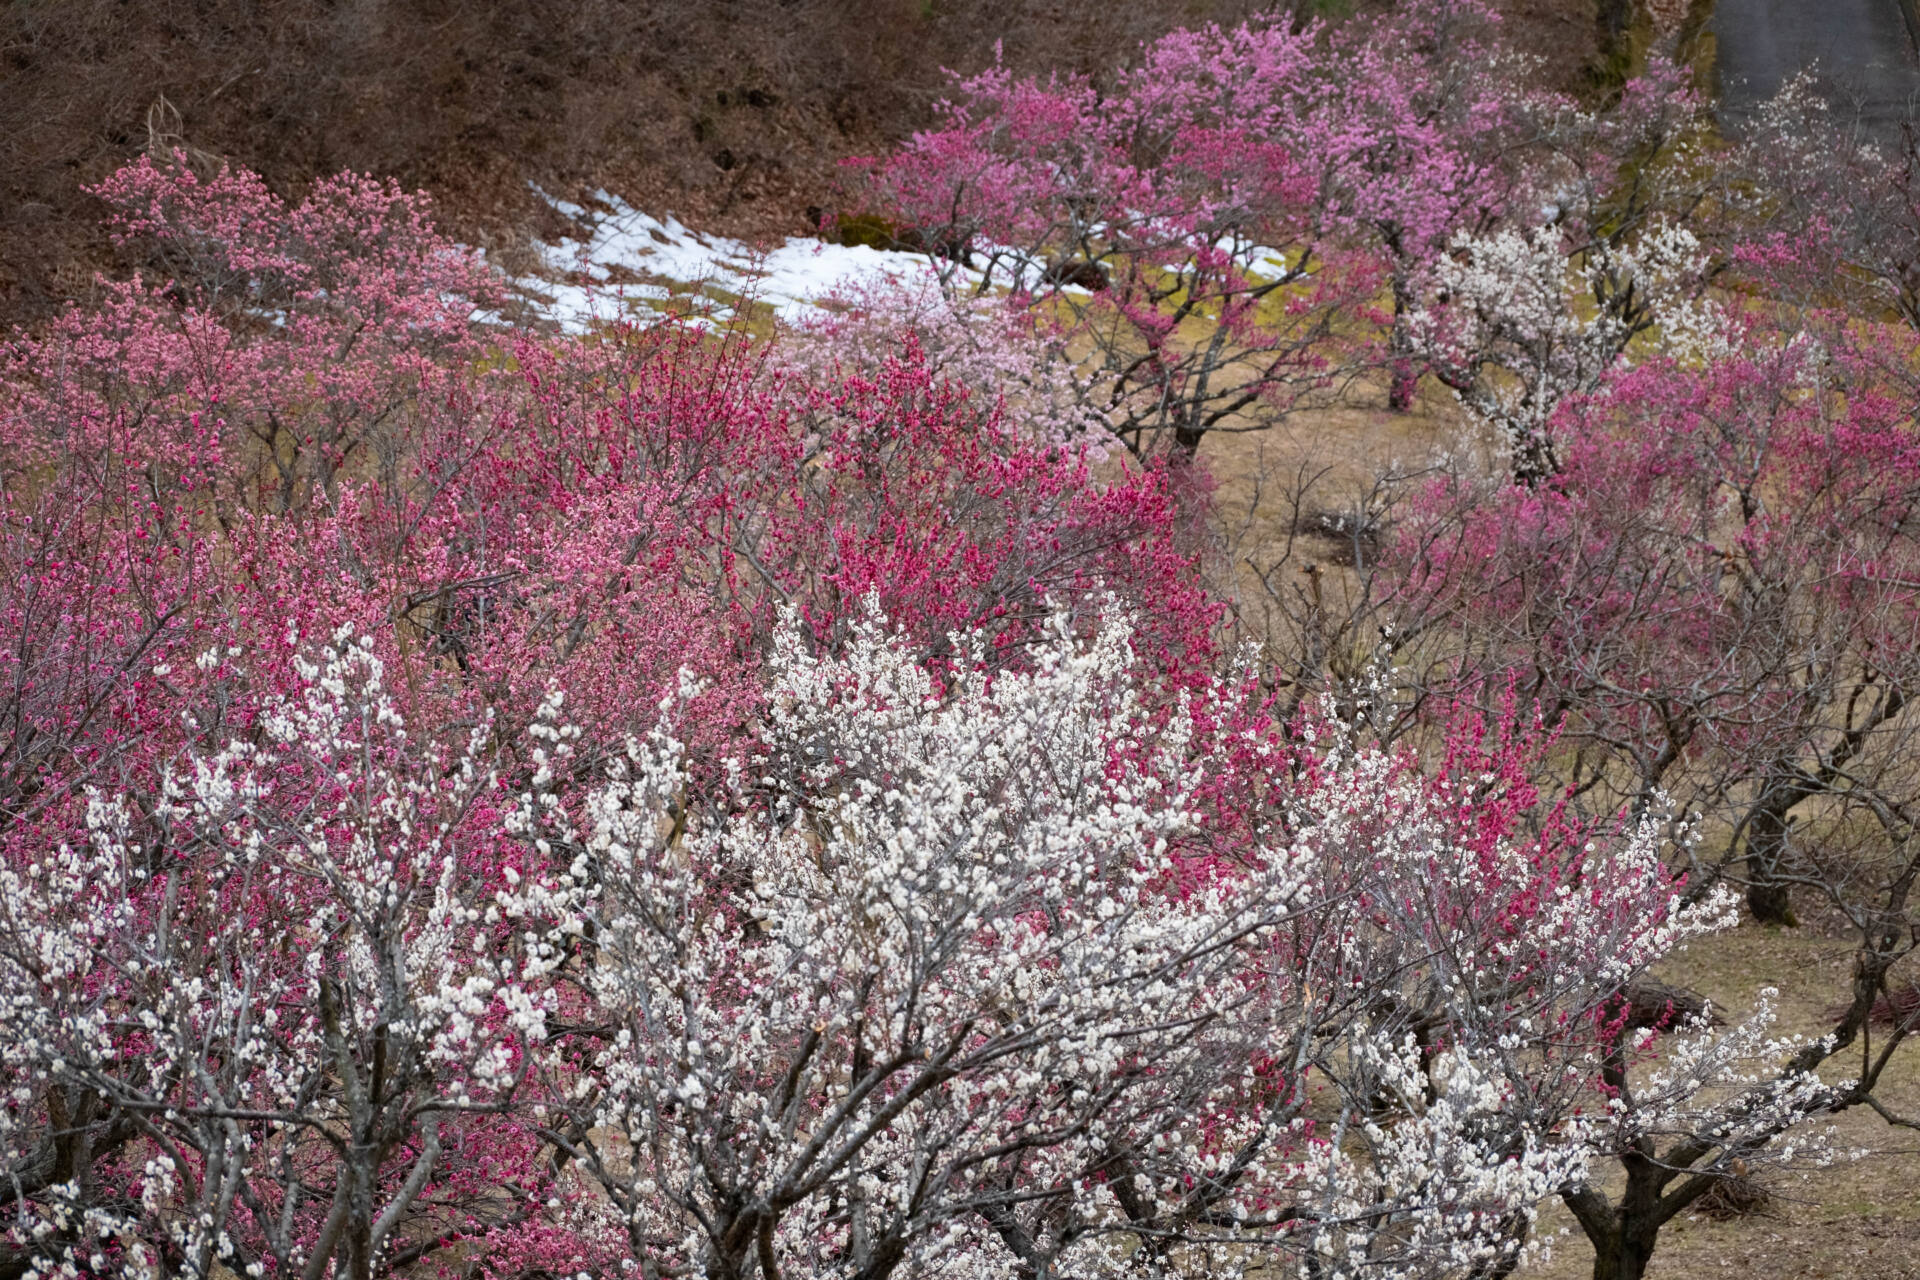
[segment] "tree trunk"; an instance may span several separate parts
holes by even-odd
[[[1653,1238],[1628,1238],[1623,1235],[1617,1235],[1603,1246],[1596,1243],[1593,1280],[1643,1280],[1653,1252]]]
[[[1757,922],[1785,927],[1797,927],[1799,922],[1791,904],[1789,892],[1786,886],[1772,882],[1764,883],[1756,882],[1749,885],[1747,897],[1748,907]]]
[[[1536,488],[1558,475],[1560,470],[1556,451],[1552,442],[1538,426],[1516,424],[1508,431],[1512,444],[1512,473],[1516,483],[1529,489]]]
[[[1642,1138],[1620,1156],[1626,1172],[1626,1185],[1617,1204],[1590,1187],[1578,1187],[1562,1191],[1563,1200],[1573,1212],[1594,1251],[1593,1280],[1642,1280],[1652,1257],[1662,1222],[1662,1191],[1672,1175],[1656,1156],[1651,1143]],[[1624,1061],[1617,1057],[1610,1062],[1607,1074],[1611,1081],[1624,1083]]]
[[[372,1170],[366,1168],[370,1147],[356,1146],[349,1157],[354,1167],[351,1174],[352,1184],[346,1226],[347,1264],[346,1271],[351,1280],[371,1280],[373,1265],[371,1253],[372,1216]]]
[[[1412,406],[1420,375],[1420,369],[1414,357],[1412,339],[1407,330],[1407,316],[1411,310],[1412,294],[1410,285],[1401,272],[1396,272],[1393,281],[1394,309],[1390,333],[1389,368],[1390,375],[1389,410],[1398,413],[1407,412]]]
[[[1747,904],[1755,920],[1761,923],[1793,927],[1799,923],[1791,905],[1789,886],[1780,876],[1786,854],[1790,810],[1808,795],[1807,789],[1775,775],[1769,777],[1763,796],[1749,816],[1746,839]]]

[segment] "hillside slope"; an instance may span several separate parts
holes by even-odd
[[[1251,0],[739,0],[493,0],[148,0],[16,0],[0,8],[0,324],[32,320],[85,291],[94,271],[109,262],[96,207],[81,191],[149,146],[189,145],[210,160],[235,159],[286,193],[341,167],[373,172],[430,190],[460,237],[505,252],[543,230],[529,180],[560,191],[590,183],[721,233],[753,237],[805,230],[807,209],[828,199],[837,160],[877,149],[925,121],[945,82],[941,68],[980,69],[1000,53],[1015,70],[1098,72],[1122,60],[1140,40],[1174,27],[1276,7]],[[1514,41],[1547,57],[1549,76],[1577,80],[1595,35],[1592,0],[1506,0]]]

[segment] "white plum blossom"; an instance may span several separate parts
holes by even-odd
[[[336,1274],[391,1256],[404,1223],[442,1211],[465,1121],[509,1113],[548,1163],[542,1212],[641,1275],[952,1278],[1118,1271],[1209,1280],[1260,1275],[1422,1280],[1500,1274],[1544,1249],[1533,1223],[1548,1198],[1604,1216],[1596,1165],[1626,1149],[1663,1143],[1700,1177],[1829,1156],[1799,1123],[1836,1096],[1810,1071],[1780,1068],[1805,1046],[1769,1035],[1770,1005],[1727,1030],[1696,1019],[1657,1045],[1618,1031],[1624,993],[1648,968],[1730,920],[1725,891],[1681,899],[1652,816],[1617,839],[1562,845],[1475,822],[1498,771],[1428,774],[1335,718],[1303,722],[1291,747],[1219,687],[1170,694],[1145,681],[1120,610],[1085,632],[1061,614],[1018,663],[992,663],[962,636],[942,665],[926,666],[871,605],[842,650],[821,654],[792,615],[777,634],[755,753],[719,762],[691,757],[670,726],[699,688],[687,678],[663,700],[660,726],[590,777],[560,690],[549,692],[521,746],[517,796],[500,786],[483,717],[453,750],[410,732],[371,647],[348,628],[297,671],[298,692],[261,703],[258,736],[180,761],[149,818],[130,796],[90,796],[86,843],[0,870],[0,1151],[25,1190],[8,1205],[7,1249],[32,1251],[33,1275]],[[122,1194],[103,1204],[40,1159],[58,1116],[128,1150]]]
[[[1728,353],[1730,322],[1721,304],[1704,294],[1710,266],[1706,251],[1692,231],[1674,221],[1655,221],[1622,245],[1598,240],[1576,251],[1555,223],[1457,234],[1431,268],[1430,301],[1406,320],[1415,347],[1476,417],[1499,431],[1515,453],[1516,471],[1528,476],[1554,469],[1548,422],[1564,397],[1595,390],[1636,342],[1682,361],[1703,362]]]
[[[294,657],[297,692],[264,700],[259,738],[188,756],[166,774],[151,818],[135,827],[135,798],[89,795],[86,847],[53,849],[23,872],[0,865],[0,1128],[0,1162],[17,1177],[3,1230],[41,1243],[37,1274],[212,1275],[219,1268],[281,1275],[380,1252],[441,1156],[441,1116],[510,1100],[518,1083],[515,1061],[544,1036],[548,999],[509,949],[475,944],[483,900],[468,860],[500,832],[475,833],[467,815],[496,787],[484,720],[451,752],[410,736],[369,642],[342,628],[316,662]],[[104,1140],[152,1153],[135,1167],[123,1208],[76,1207],[75,1190],[35,1184],[37,1126],[49,1107],[82,1126],[105,1120]],[[238,1253],[228,1226],[244,1208],[265,1252]],[[89,1257],[106,1240],[117,1241],[112,1268]]]

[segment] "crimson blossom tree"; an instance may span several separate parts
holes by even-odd
[[[83,784],[157,786],[153,766],[182,743],[177,700],[202,677],[193,660],[210,649],[278,637],[309,591],[275,592],[232,572],[236,530],[268,512],[292,521],[330,508],[343,476],[377,475],[391,487],[404,466],[469,423],[476,389],[450,372],[481,352],[471,313],[498,294],[497,281],[478,261],[431,229],[424,198],[352,175],[324,182],[292,209],[239,170],[203,180],[186,167],[141,160],[99,188],[130,251],[169,276],[103,284],[97,303],[71,309],[40,332],[9,335],[0,352],[0,614],[4,614],[0,827],[69,803]]]
[[[1266,401],[1284,405],[1348,370],[1346,317],[1380,290],[1387,273],[1363,243],[1375,228],[1409,253],[1421,252],[1448,203],[1421,195],[1472,188],[1434,122],[1404,101],[1355,103],[1355,97],[1417,95],[1425,60],[1402,73],[1395,55],[1426,52],[1417,29],[1430,17],[1441,30],[1455,6],[1439,5],[1367,34],[1289,19],[1176,33],[1144,49],[1139,66],[1120,73],[1108,93],[1083,80],[1019,81],[1000,68],[960,83],[944,123],[871,168],[870,195],[925,242],[952,246],[950,260],[936,264],[951,284],[976,251],[986,255],[979,288],[1010,282],[1014,303],[1060,325],[1070,344],[1095,349],[1089,399],[1128,448],[1143,455],[1168,445],[1190,455],[1204,435]],[[1497,129],[1488,115],[1464,108],[1457,115]]]
[[[1904,515],[1913,500],[1905,395],[1880,375],[1912,342],[1895,329],[1862,334],[1837,330],[1692,368],[1661,362],[1618,377],[1602,394],[1569,402],[1557,422],[1569,456],[1563,478],[1537,494],[1501,487],[1458,505],[1440,491],[1428,518],[1455,530],[1420,542],[1405,590],[1428,608],[1455,609],[1467,628],[1468,661],[1486,671],[1508,671],[1591,751],[1578,783],[1643,808],[1663,789],[1728,836],[1716,873],[1739,876],[1757,918],[1785,923],[1794,810],[1817,795],[1883,807],[1886,821],[1905,808],[1906,659],[1915,627]]]
[[[426,221],[423,201],[356,178],[327,183],[290,211],[247,174],[202,177],[143,161],[104,186],[131,249],[177,277],[112,287],[105,302],[9,345],[0,410],[7,440],[14,733],[7,757],[13,794],[52,795],[37,769],[50,760],[124,764],[138,725],[170,737],[171,712],[135,708],[133,691],[163,703],[194,679],[190,659],[220,634],[242,649],[279,636],[290,616],[310,635],[353,621],[409,679],[409,695],[472,688],[512,723],[525,724],[552,678],[570,688],[576,713],[623,727],[684,664],[707,676],[714,734],[743,722],[744,673],[768,639],[775,605],[796,602],[827,636],[871,586],[933,647],[954,627],[995,626],[1009,656],[1052,598],[1115,590],[1134,600],[1170,674],[1209,662],[1213,608],[1187,572],[1166,477],[1138,467],[1094,481],[1086,458],[1027,435],[987,389],[947,385],[918,346],[867,363],[766,377],[763,351],[739,339],[714,344],[674,325],[558,344],[486,326],[474,310],[498,285]]]

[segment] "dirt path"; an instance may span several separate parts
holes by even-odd
[[[1853,105],[1876,133],[1897,134],[1901,124],[1920,120],[1920,63],[1902,6],[1907,0],[1717,0],[1712,24],[1722,120],[1735,127],[1788,78],[1800,70],[1814,70],[1838,102]]]

